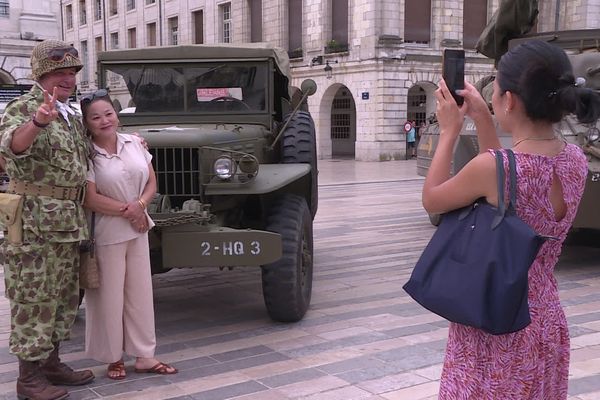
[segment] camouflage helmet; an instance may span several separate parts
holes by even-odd
[[[77,50],[72,46],[65,42],[51,39],[43,41],[36,45],[33,49],[31,59],[31,67],[32,69],[31,78],[37,81],[45,74],[59,69],[75,67],[78,72],[83,66],[79,58]]]

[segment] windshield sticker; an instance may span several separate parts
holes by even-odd
[[[228,97],[237,99],[242,100],[242,87],[234,87],[232,88],[197,88],[196,91],[197,97],[197,101],[201,102],[205,102],[214,100],[219,98]]]

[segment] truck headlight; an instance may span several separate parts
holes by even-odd
[[[213,167],[214,172],[217,177],[224,180],[229,179],[235,174],[236,170],[236,164],[233,159],[227,156],[220,157],[214,162]]]
[[[257,159],[253,156],[247,154],[240,158],[239,163],[239,167],[240,171],[251,176],[255,176],[258,170],[259,166]]]

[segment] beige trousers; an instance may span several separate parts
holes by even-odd
[[[100,288],[86,290],[86,350],[88,357],[107,363],[115,362],[121,359],[124,352],[130,356],[149,358],[154,356],[156,344],[152,286],[148,241],[146,234],[132,240],[112,245],[97,245],[96,250],[100,279]]]

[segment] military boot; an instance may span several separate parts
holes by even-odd
[[[38,361],[27,361],[19,359],[19,375],[16,386],[17,398],[20,400],[62,400],[69,397],[68,392],[61,388],[51,385],[44,375],[41,372]]]
[[[54,343],[54,348],[47,359],[41,362],[41,371],[50,382],[55,385],[60,385],[75,386],[84,385],[94,380],[94,375],[91,370],[75,371],[66,364],[61,362],[59,356],[59,343]]]

